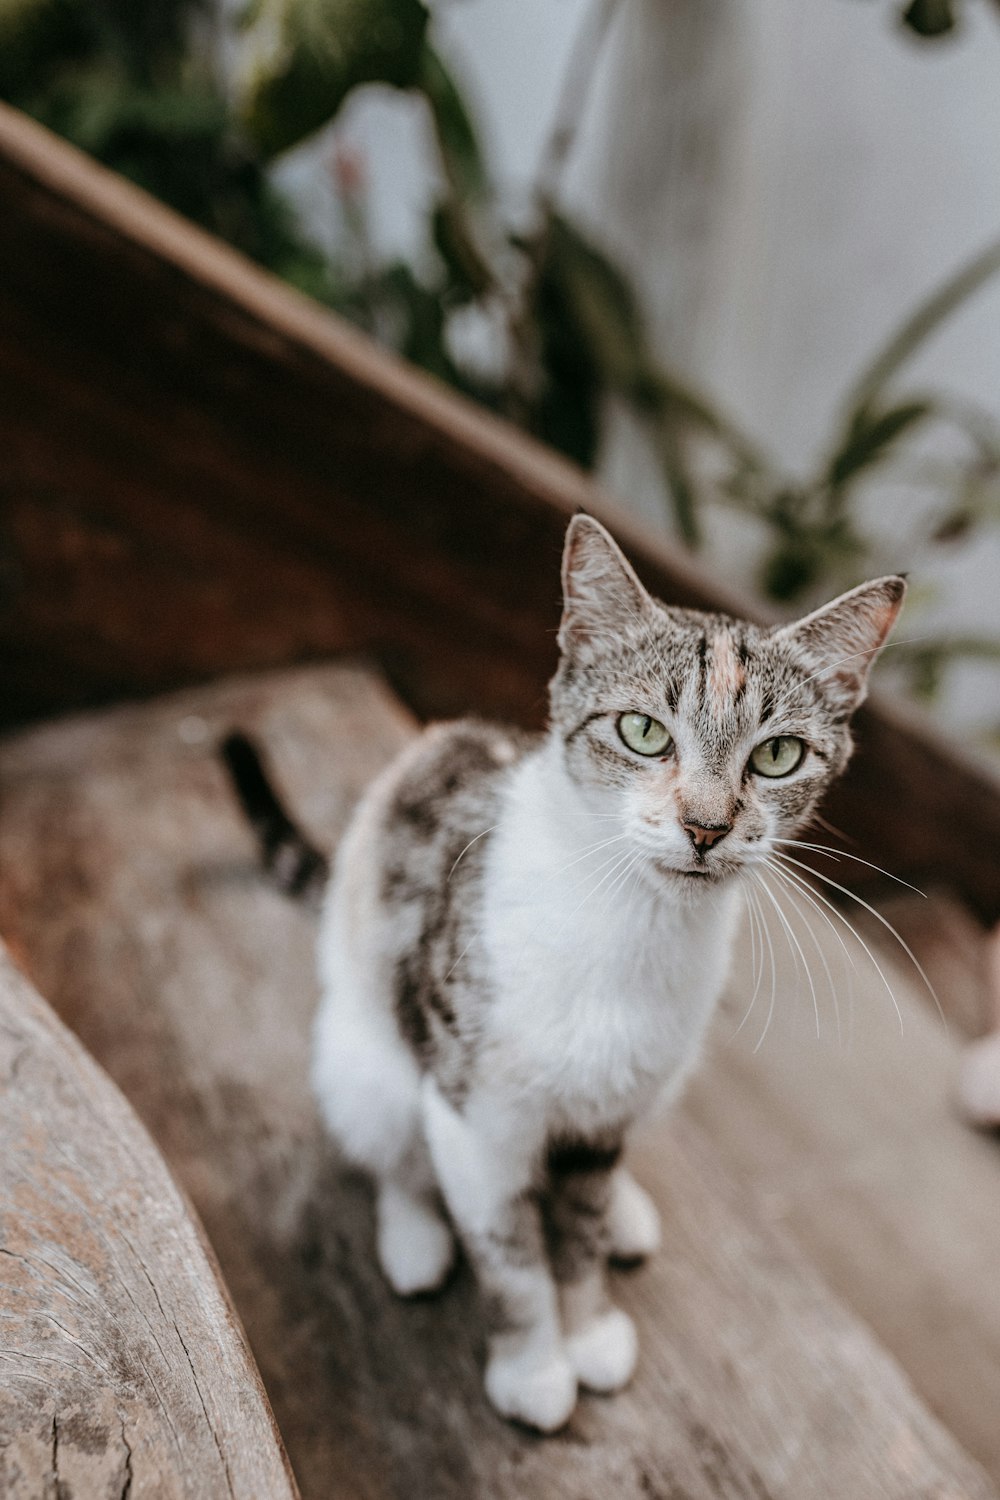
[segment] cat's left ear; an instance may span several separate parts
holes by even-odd
[[[869,670],[898,616],[906,590],[905,577],[890,575],[858,586],[807,616],[775,632],[774,639],[794,645],[815,668],[814,677],[850,711],[865,698]]]
[[[562,563],[564,606],[558,637],[560,648],[565,652],[590,649],[619,640],[624,630],[643,620],[651,600],[628,561],[606,529],[592,517],[582,513],[573,517],[567,530]]]

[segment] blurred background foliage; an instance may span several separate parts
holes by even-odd
[[[1000,519],[1000,429],[996,415],[905,384],[907,361],[951,313],[1000,269],[1000,243],[989,248],[919,307],[860,374],[831,423],[825,451],[806,475],[789,475],[709,398],[651,356],[643,311],[622,272],[558,209],[561,182],[616,0],[597,0],[577,46],[528,213],[512,223],[490,169],[463,86],[434,45],[423,0],[253,0],[238,12],[210,0],[0,0],[0,95],[449,384],[514,421],[589,469],[597,459],[606,399],[626,402],[651,436],[664,471],[674,531],[691,548],[702,546],[708,509],[733,506],[756,523],[762,538],[759,584],[763,594],[781,604],[801,603],[883,569],[877,546],[864,530],[855,497],[867,479],[895,464],[919,468],[935,500],[901,548],[912,559],[926,546],[945,547]],[[415,261],[378,262],[367,230],[365,163],[341,149],[333,167],[342,209],[342,235],[332,255],[311,242],[272,177],[274,161],[331,121],[354,91],[374,83],[414,91],[425,104],[439,160],[441,191],[427,221],[425,248]],[[913,692],[931,697],[952,659],[1000,657],[1000,642],[965,634],[900,643],[895,658]],[[893,8],[894,22],[927,39],[945,36],[960,24],[965,0],[916,0]],[[926,433],[934,425],[950,428],[952,460],[926,460]],[[490,359],[470,356],[469,319],[487,331]]]

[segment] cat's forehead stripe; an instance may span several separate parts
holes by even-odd
[[[746,684],[747,677],[745,665],[738,656],[730,630],[724,626],[715,632],[710,641],[710,664],[706,683],[708,695],[720,707],[738,696]]]

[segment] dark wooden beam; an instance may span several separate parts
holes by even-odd
[[[7,724],[210,677],[218,672],[359,651],[376,654],[417,712],[442,716],[470,708],[534,724],[543,716],[558,613],[558,561],[565,520],[580,505],[601,514],[625,543],[651,588],[670,602],[739,610],[741,602],[681,553],[643,534],[573,466],[379,350],[363,337],[18,114],[0,107],[0,723]],[[995,780],[890,716],[867,713],[860,728],[865,752],[832,803],[831,816],[872,858],[906,877],[947,879],[984,920],[1000,917],[1000,793]]]

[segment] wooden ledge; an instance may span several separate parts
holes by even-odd
[[[0,950],[0,1491],[9,1500],[110,1496],[141,1500],[218,1500],[222,1496],[293,1500],[297,1494],[255,1365],[196,1222],[155,1147],[122,1095]]]

